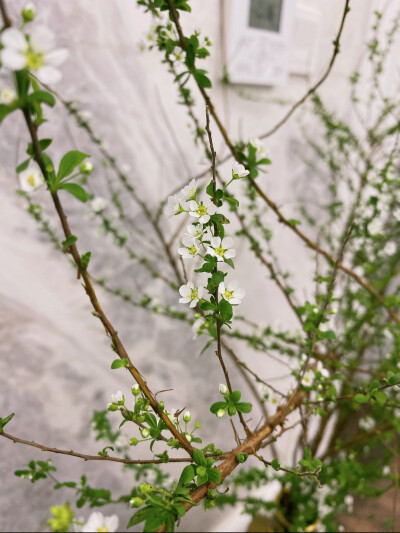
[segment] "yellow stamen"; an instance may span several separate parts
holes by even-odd
[[[223,257],[226,250],[221,246],[217,246],[219,247],[215,248],[215,254],[221,257]]]
[[[207,207],[202,204],[200,204],[196,210],[196,213],[199,214],[200,217],[207,214]]]
[[[44,65],[44,54],[39,52],[34,51],[32,48],[28,47],[26,51],[25,50],[25,55],[27,63],[28,68],[35,70],[37,70]]]
[[[234,291],[228,291],[227,289],[225,290],[223,295],[226,300],[230,300],[234,295]]]
[[[191,255],[193,256],[197,254],[197,248],[193,245],[189,248],[187,248],[190,254]]]
[[[27,180],[28,182],[32,187],[35,186],[35,180],[34,175],[30,175],[32,176],[29,176],[28,180]]]
[[[189,295],[190,300],[194,301],[192,300],[198,299],[198,289],[196,288],[197,289],[192,289],[191,292],[190,297]]]

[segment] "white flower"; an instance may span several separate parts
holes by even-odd
[[[352,512],[353,508],[354,501],[354,497],[350,495],[346,495],[344,499],[344,502],[349,511]]]
[[[190,183],[181,190],[181,194],[185,202],[186,201],[193,200],[195,197],[197,193],[198,185],[198,180],[194,179],[192,179]]]
[[[374,429],[375,425],[375,421],[372,417],[368,417],[368,416],[359,420],[359,427],[364,430],[366,431],[370,431]]]
[[[17,94],[15,90],[14,89],[10,87],[5,87],[7,88],[3,88],[0,92],[0,103],[5,105],[9,105],[10,104],[17,99]]]
[[[301,381],[301,383],[303,386],[310,387],[312,386],[315,378],[315,373],[313,372],[314,371],[310,369],[306,371]]]
[[[147,428],[142,428],[140,431],[143,438],[147,438],[150,434],[150,430]]]
[[[193,282],[189,281],[186,285],[182,285],[179,289],[179,293],[183,297],[179,299],[179,303],[190,303],[189,307],[192,308],[196,306],[200,298],[202,298],[203,292],[203,287],[195,287]]]
[[[111,397],[111,402],[112,404],[116,404],[123,403],[124,401],[124,397],[122,392],[120,391],[119,390],[116,394],[112,394]]]
[[[101,532],[117,532],[119,524],[119,519],[117,515],[106,517],[100,512],[93,512],[86,523],[82,528],[82,533]]]
[[[28,168],[21,172],[19,176],[21,187],[22,190],[29,193],[36,191],[45,181],[41,172],[37,170],[32,167],[28,167]]]
[[[101,213],[105,209],[107,205],[107,201],[104,198],[100,197],[96,197],[92,200],[91,205],[91,209],[92,209],[94,213]]]
[[[257,138],[254,138],[250,140],[250,144],[256,149],[256,154],[257,156],[261,156],[265,154],[265,149],[261,142],[261,140]]]
[[[396,251],[396,244],[392,241],[388,241],[390,242],[387,242],[382,251],[384,255],[393,255]]]
[[[375,218],[375,219],[371,221],[368,225],[368,230],[371,235],[374,236],[379,234],[382,233],[383,229],[383,224],[381,220]]]
[[[44,26],[37,26],[33,28],[28,41],[26,39],[24,34],[16,28],[7,28],[2,34],[2,43],[4,47],[1,51],[1,60],[6,68],[16,71],[22,70],[27,67],[31,70],[42,83],[55,83],[61,80],[62,74],[56,67],[62,64],[66,59],[68,55],[68,49],[59,49],[53,50],[55,38],[54,33],[49,29]]]
[[[207,248],[207,254],[217,257],[217,261],[224,261],[224,259],[228,259],[232,258],[236,256],[236,252],[233,246],[233,240],[229,237],[225,237],[222,241],[219,236],[217,237],[212,237],[210,241],[210,247]]]
[[[138,384],[136,384],[132,386],[131,390],[133,395],[136,396],[140,394],[141,390]]]
[[[189,205],[189,215],[193,217],[198,218],[201,224],[206,224],[210,220],[210,216],[216,213],[217,209],[215,205],[207,198],[203,200],[205,201],[198,202],[195,200],[191,200],[188,205]]]
[[[388,465],[384,466],[384,467],[382,471],[383,476],[389,476],[391,474],[391,470],[389,466]]]
[[[175,47],[174,49],[168,56],[169,61],[173,62],[171,63],[177,62],[181,62],[183,59],[182,51],[179,47]]]
[[[206,322],[205,321],[203,318],[199,318],[193,323],[192,328],[192,330],[194,334],[193,336],[193,340],[197,338],[196,337],[200,335],[202,329]]]
[[[185,433],[185,436],[186,440],[190,443],[192,440],[192,435],[187,433]]]
[[[191,415],[190,411],[187,410],[183,415],[183,418],[184,422],[189,422],[191,419]]]
[[[398,222],[400,222],[400,207],[398,208],[393,211],[393,215]],[[399,196],[400,198],[400,194],[399,192]],[[400,199],[399,200],[400,202]]]
[[[235,280],[232,280],[225,285],[225,282],[220,282],[218,290],[220,294],[221,294],[223,298],[233,305],[237,305],[240,304],[245,295],[245,290],[241,288],[238,288],[239,283]]]
[[[323,365],[321,361],[318,361],[316,369],[316,371],[320,373],[324,378],[328,378],[330,377],[330,373],[329,372]]]
[[[222,394],[226,394],[228,390],[227,386],[224,384],[220,384],[219,387],[219,392]]]
[[[223,409],[219,409],[216,414],[217,417],[220,418],[221,418],[225,416],[225,412],[227,412]]]
[[[232,174],[239,177],[240,178],[247,176],[250,172],[248,170],[247,171],[243,165],[237,162],[236,161],[232,168]]]
[[[201,237],[206,231],[206,229],[203,229],[203,225],[199,223],[198,225],[191,224],[187,226],[187,233],[184,234],[187,235],[192,238],[197,239]]]
[[[177,195],[173,195],[168,197],[168,200],[166,205],[164,208],[164,215],[168,217],[170,217],[179,214],[184,211],[186,206],[184,201]]]
[[[195,257],[199,253],[200,249],[200,245],[198,241],[190,237],[186,236],[182,239],[182,241],[183,247],[182,247],[178,249],[178,253],[182,256],[183,259],[186,259]]]

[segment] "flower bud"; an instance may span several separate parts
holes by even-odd
[[[25,23],[33,21],[36,15],[36,9],[35,5],[31,2],[28,2],[23,8],[21,14]]]
[[[192,441],[192,435],[191,435],[187,433],[185,433],[185,437],[189,443]]]
[[[145,502],[144,500],[143,500],[139,497],[135,497],[131,499],[130,502],[131,507],[137,508],[142,506]]]
[[[141,390],[138,384],[134,384],[136,385],[133,385],[131,389],[132,393],[134,396],[138,396],[140,394]]]
[[[189,411],[186,411],[183,416],[184,423],[185,422],[189,422],[191,419],[191,415]]]
[[[223,384],[220,384],[219,387],[219,392],[222,394],[226,394],[228,391],[227,386]]]
[[[165,409],[165,405],[163,401],[161,401],[158,403],[158,407],[160,411],[163,411]]]
[[[147,428],[142,428],[141,430],[141,434],[143,438],[147,438],[150,434],[150,430]]]
[[[195,421],[195,428],[199,429],[200,427],[201,429],[201,423],[197,421],[196,423]]]
[[[131,438],[130,441],[130,445],[132,446],[136,446],[139,442],[140,441],[136,438]]]
[[[143,483],[139,485],[138,489],[141,494],[144,495],[148,494],[151,490],[152,489],[151,485],[150,485],[146,483]]]
[[[94,168],[93,164],[89,161],[82,163],[79,168],[80,172],[83,174],[89,175],[93,172]]]
[[[219,409],[216,414],[217,417],[220,418],[224,417],[226,412],[224,409]]]
[[[18,98],[18,96],[16,92],[13,88],[9,87],[7,87],[0,90],[0,103],[5,105],[9,105],[10,104]]]
[[[239,453],[236,457],[238,463],[243,463],[247,460],[248,456],[248,454],[244,453]]]

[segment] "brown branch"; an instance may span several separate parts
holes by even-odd
[[[329,64],[325,72],[318,82],[309,89],[302,98],[296,102],[280,121],[268,131],[260,136],[261,140],[272,135],[286,123],[293,114],[325,81],[331,72],[337,56],[340,51],[340,41],[345,22],[346,17],[350,10],[349,4],[351,0],[346,0],[344,9],[341,21],[337,35],[333,42],[334,46],[334,50]]]
[[[213,202],[215,206],[217,206],[216,189],[216,168],[215,164],[216,158],[210,126],[210,111],[208,107],[206,107],[206,126],[205,128],[207,132],[209,141],[212,160],[212,171],[213,193]],[[229,374],[222,355],[221,338],[221,323],[217,317],[216,321],[217,339],[217,349],[216,354],[218,358],[225,377],[226,382],[230,393],[232,393],[232,387],[230,381]],[[242,413],[238,411],[240,421],[247,435],[250,435],[251,433],[245,421]],[[218,288],[217,286],[214,293],[215,300],[217,307],[219,301]],[[219,236],[218,226],[214,221],[214,232],[215,236]],[[215,273],[218,269],[217,263],[213,272]]]
[[[10,434],[0,431],[0,436],[4,437],[11,440],[15,443],[18,443],[37,448],[43,451],[58,454],[67,455],[83,459],[85,461],[108,461],[126,464],[160,464],[164,462],[160,459],[141,459],[131,460],[114,457],[108,455],[104,457],[97,455],[89,455],[71,450],[65,450],[47,446],[31,441],[16,437]],[[170,458],[168,462],[192,462],[191,456],[184,458]]]
[[[0,0],[0,13],[1,13],[4,25],[2,29],[5,29],[12,26],[12,22],[8,14],[8,12],[4,1],[2,0]]]
[[[149,401],[152,408],[157,415],[163,420],[167,427],[185,450],[192,456],[193,448],[187,440],[174,426],[164,411],[159,410],[157,401],[148,387],[146,382],[132,362],[128,354],[115,329],[104,312],[99,302],[87,270],[81,263],[81,256],[75,243],[68,248],[76,264],[78,271],[84,282],[84,288],[91,302],[97,316],[102,323],[113,344],[113,349],[121,359],[127,359],[129,363],[128,370],[134,378]],[[30,134],[34,151],[34,158],[41,170],[45,179],[48,183],[48,174],[39,143],[36,128],[33,123],[28,111],[24,108],[23,112],[26,124]],[[64,233],[66,239],[73,236],[57,192],[51,194],[53,202],[61,223]]]

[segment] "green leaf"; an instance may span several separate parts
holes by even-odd
[[[391,376],[388,379],[388,384],[391,385],[395,385],[399,383],[400,383],[400,374],[396,374]]]
[[[386,403],[387,399],[387,395],[384,392],[380,391],[374,391],[372,394],[372,395],[376,400],[380,406],[382,406]]]
[[[60,180],[71,174],[74,169],[83,162],[83,160],[90,156],[89,155],[76,150],[73,150],[64,155],[61,160],[58,172],[57,177]]]
[[[194,479],[195,475],[195,470],[193,466],[191,465],[187,465],[183,470],[180,477],[178,482],[178,486],[183,486],[189,483]]]
[[[70,247],[72,245],[76,242],[77,242],[78,238],[74,235],[70,235],[67,239],[62,242],[62,248],[65,253]]]
[[[250,413],[252,409],[252,404],[248,402],[240,402],[235,404],[236,409],[242,413]]]
[[[359,393],[354,396],[354,402],[360,404],[366,403],[369,399],[368,396]]]
[[[77,184],[73,183],[61,183],[59,187],[60,189],[64,189],[65,190],[77,198],[84,203],[88,201],[88,196],[84,188]]]
[[[193,76],[196,82],[200,88],[211,88],[212,86],[210,79],[205,75],[206,71],[202,70],[197,70],[193,72]]]
[[[7,425],[15,415],[15,413],[13,413],[4,418],[0,418],[0,431],[2,431],[6,424]]]
[[[27,159],[16,167],[16,172],[19,173],[26,169],[29,165],[31,159],[29,158]]]
[[[233,315],[232,305],[226,300],[222,299],[219,304],[218,306],[218,310],[220,313],[224,322],[226,322],[230,321]]]
[[[214,310],[215,306],[209,302],[205,300],[199,304],[200,309],[205,310],[203,311]]]
[[[216,484],[220,484],[221,482],[221,472],[215,468],[211,468],[207,470],[209,480],[214,482]]]
[[[200,465],[201,466],[206,466],[207,462],[206,463],[206,459],[202,451],[196,448],[195,447],[193,454],[193,458],[196,464]]]
[[[233,263],[232,259],[228,258],[224,258],[224,262],[229,265],[232,269],[235,269],[234,263]]]
[[[227,403],[225,402],[219,401],[221,402],[216,402],[211,405],[210,409],[211,413],[216,414],[219,409],[226,409],[227,407]]]
[[[127,367],[129,366],[129,362],[128,359],[124,358],[122,359],[116,359],[112,362],[111,367],[111,369],[117,369],[123,367]]]
[[[241,391],[237,390],[231,393],[229,397],[231,402],[235,404],[240,401],[241,395]]]
[[[81,260],[81,265],[86,268],[88,267],[91,256],[91,252],[89,251],[83,254],[82,253]]]
[[[34,92],[27,97],[28,101],[32,102],[32,103],[36,102],[40,102],[45,103],[51,107],[55,105],[56,101],[55,97],[50,93],[46,91],[42,90]]]
[[[44,138],[46,139],[43,139],[39,140],[39,144],[41,151],[43,151],[51,145],[52,141],[52,139]],[[27,154],[31,156],[32,158],[35,154],[35,152],[34,148],[33,143],[29,143],[28,146],[27,150]]]
[[[143,521],[146,520],[149,515],[154,512],[154,508],[150,506],[147,506],[147,507],[140,509],[132,516],[127,525],[127,528],[133,527],[133,526],[138,524]]]
[[[278,459],[276,458],[271,462],[271,466],[274,470],[279,471],[280,469],[280,464]]]

